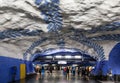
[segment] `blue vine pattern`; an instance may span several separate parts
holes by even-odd
[[[89,34],[97,33],[97,32],[102,32],[102,31],[115,31],[115,30],[120,30],[120,22],[112,22],[112,23],[109,23],[105,25],[102,25],[103,26],[95,27],[90,30],[87,30],[87,31],[84,30],[84,32],[90,33]],[[83,31],[83,30],[82,30]]]
[[[62,27],[63,23],[62,22],[63,20],[60,7],[59,6],[59,0],[36,0],[35,3],[35,4],[39,6],[38,8],[42,13],[43,16],[44,14],[44,18],[45,22],[48,24],[48,28],[47,26],[49,32],[55,31],[55,32],[59,31]]]
[[[80,29],[76,31],[77,30],[72,30],[74,31],[74,35],[70,35],[70,39],[77,41],[83,44],[93,48],[97,53],[98,54],[98,58],[101,60],[104,60],[105,59],[103,47],[102,47],[93,41],[111,40],[118,41],[120,41],[120,34],[108,34],[96,36],[91,37],[87,37],[80,33],[84,33],[83,32],[88,34],[92,34],[103,31],[105,32],[110,31],[120,30],[120,22],[114,22],[112,23],[104,25],[106,26],[102,26],[95,28],[94,28],[91,30],[82,30]],[[26,36],[40,36],[40,34],[44,31],[40,30],[32,30],[32,31],[28,29],[9,29],[1,31],[0,32],[0,40],[2,40],[8,38],[14,38]],[[49,38],[42,38],[44,39],[39,39],[39,40],[34,42],[26,51],[24,54],[24,58],[26,61],[27,54],[31,52],[31,50],[32,50],[37,46]],[[60,46],[64,46],[65,43],[63,39],[62,39],[60,40],[56,43],[56,44]],[[51,21],[46,20],[46,22],[50,23]],[[46,12],[45,14],[47,14]],[[49,13],[48,15],[50,15]]]
[[[40,35],[40,33],[44,32],[41,30],[34,30],[30,31],[29,29],[6,29],[8,30],[0,31],[0,40],[2,40],[8,38],[15,38],[25,36],[35,36]]]
[[[105,60],[104,50],[103,47],[94,42],[94,41],[109,40],[120,41],[120,34],[113,34],[103,35],[95,37],[87,37],[89,38],[86,37],[82,34],[80,34],[84,32],[84,30],[79,30],[81,31],[77,30],[78,31],[74,30],[73,31],[75,32],[74,35],[71,35],[70,38],[71,39],[79,42],[90,47],[91,47],[97,52],[98,56],[97,58],[102,61]],[[118,22],[114,22],[109,24],[108,24],[103,27],[104,28],[100,27],[98,28],[100,29],[96,28],[91,30],[85,31],[87,33],[91,33],[89,34],[103,31],[110,31],[119,30],[120,28],[120,23]],[[63,44],[64,46],[65,42],[62,40],[61,40],[56,44],[58,45],[62,45]],[[33,47],[32,49],[34,49]]]
[[[27,49],[23,55],[23,59],[26,60],[27,60],[27,56],[30,52],[31,54],[31,52],[34,48],[42,43],[48,39],[45,37],[44,38],[40,38],[39,40],[33,42],[31,46]]]
[[[71,36],[70,39],[77,41],[83,44],[92,48],[97,52],[98,56],[97,55],[98,60],[102,61],[103,60],[105,59],[104,51],[103,47],[102,47],[96,43],[92,41],[87,39],[84,37],[83,38],[85,39],[81,39],[81,37],[77,36]]]
[[[94,57],[93,58],[101,61],[105,59],[104,51],[103,47],[102,47],[96,43],[95,43],[92,41],[85,39],[85,38],[86,37],[81,37],[84,38],[83,40],[82,38],[82,41],[80,36],[70,36],[70,39],[73,40],[74,40],[90,47],[91,47],[97,52],[98,56]],[[37,46],[49,39],[50,38],[43,38],[41,39],[40,39],[32,43],[32,44],[27,50],[24,54],[24,59],[26,59],[27,55],[28,54]],[[61,42],[62,41],[58,42],[58,46],[59,46],[59,42],[61,46]],[[63,42],[62,43],[63,45]],[[63,46],[63,48],[64,48],[64,47]],[[96,57],[97,57],[97,58],[96,59]]]
[[[89,37],[87,38],[93,41],[98,41],[109,40],[120,41],[120,34],[107,34],[105,35],[96,36],[92,37]]]

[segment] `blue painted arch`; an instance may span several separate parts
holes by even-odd
[[[114,75],[115,74],[120,74],[120,43],[117,43],[113,48],[110,53],[109,56],[109,66],[112,70]]]
[[[120,75],[120,42],[116,44],[112,49],[109,55],[109,57],[108,61],[98,61],[96,65],[95,69],[93,73],[95,75],[99,75],[99,71],[102,70],[102,75],[107,75],[107,74],[110,68],[111,70],[112,68],[112,73],[113,75],[117,74],[115,75]]]
[[[41,38],[38,40],[32,43],[32,44],[26,51],[23,55],[23,59],[26,60],[27,59],[27,55],[32,53],[31,52],[35,47],[36,47],[42,44],[42,43],[47,41],[48,40],[52,41],[51,40],[51,39],[46,37],[42,37],[44,38]],[[104,51],[103,50],[103,48],[101,48],[98,44],[92,43],[92,47],[93,45],[92,49],[93,47],[95,52],[96,50],[95,49],[98,49],[96,47],[100,48],[96,51],[98,52],[100,52],[98,54],[101,53],[99,54],[103,54],[104,53],[100,51]],[[101,55],[93,57],[96,58],[98,61],[100,58],[104,59],[104,54],[103,56]],[[82,41],[82,45],[83,44],[87,46],[91,46],[91,44],[90,43],[84,44]],[[81,43],[81,41],[76,40],[76,42],[80,42]],[[74,50],[76,49],[77,50],[75,47]],[[70,39],[73,40],[75,39]],[[63,48],[64,48],[64,47],[63,46]],[[95,47],[96,48],[94,48],[94,47]],[[84,52],[85,52],[85,51],[84,50]],[[33,55],[34,54],[32,54],[32,55]],[[89,54],[88,53],[88,55],[89,55]],[[91,55],[91,57],[92,57],[92,56]],[[99,50],[99,51],[98,51],[98,50]]]
[[[51,49],[45,50],[45,51],[40,53],[36,53],[32,55],[30,61],[32,61],[36,59],[36,58],[42,56],[40,57],[44,56],[42,57],[47,56],[52,56],[50,55],[54,56],[60,54],[58,55],[63,55],[68,54],[72,56],[79,55],[83,57],[89,58],[93,59],[97,61],[97,57],[93,57],[90,55],[86,53],[85,52],[78,49],[70,48],[59,48],[57,49],[53,48]]]

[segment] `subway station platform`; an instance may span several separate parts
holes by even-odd
[[[104,0],[0,0],[0,83],[113,83],[115,82],[120,83],[120,10],[120,0]],[[48,70],[54,72],[51,74],[48,73]],[[69,75],[65,76],[69,71]],[[78,72],[75,75],[74,71]],[[83,74],[77,74],[81,72]]]
[[[9,82],[12,83],[115,83],[112,81],[104,81],[96,80],[89,78],[84,78],[80,76],[76,75],[74,76],[70,73],[69,72],[69,76],[68,78],[65,74],[64,76],[62,71],[55,71],[51,74],[47,73],[47,70],[44,75],[43,73],[40,77],[40,74],[36,74],[30,75],[25,79],[13,82]]]

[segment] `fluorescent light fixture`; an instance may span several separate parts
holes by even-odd
[[[62,56],[60,55],[56,55],[55,58],[62,58]]]
[[[68,55],[66,55],[65,58],[72,58],[72,56]]]
[[[82,57],[78,55],[76,55],[75,58],[77,59],[81,59]]]
[[[52,56],[46,56],[46,58],[52,58]]]
[[[67,62],[65,61],[58,61],[58,64],[67,64]]]

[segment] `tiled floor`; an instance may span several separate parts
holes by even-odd
[[[52,75],[51,75],[47,73],[46,73],[41,76],[39,74],[33,75],[28,77],[30,78],[27,78],[27,79],[14,82],[15,83],[102,83],[104,82],[99,82],[101,81],[87,79],[87,80],[84,79],[79,76],[72,76],[70,73],[69,77],[66,77],[65,74],[64,76],[62,72],[58,71],[55,72],[54,71]]]

